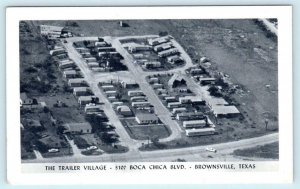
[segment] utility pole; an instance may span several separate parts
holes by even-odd
[[[266,132],[268,130],[268,126],[269,120],[267,119],[265,119],[264,123],[265,121],[265,126]]]

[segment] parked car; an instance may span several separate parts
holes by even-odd
[[[45,134],[41,135],[41,138],[44,138],[50,136],[48,134]]]
[[[90,146],[86,149],[89,150],[95,150],[99,148],[96,146]]]
[[[206,150],[207,151],[216,153],[217,151],[217,150],[211,147],[207,147]]]
[[[53,148],[51,149],[49,149],[48,152],[51,153],[55,153],[59,152],[59,149]]]

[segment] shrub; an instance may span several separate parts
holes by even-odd
[[[220,97],[222,97],[222,94],[220,93],[218,88],[214,86],[211,87],[207,90],[209,91],[211,96]]]
[[[168,32],[166,31],[160,31],[159,34],[159,36],[167,36],[168,34]]]
[[[66,21],[65,25],[68,26],[75,27],[79,27],[78,23],[74,21]]]
[[[50,111],[50,109],[49,108],[45,106],[43,109],[44,113],[49,113]]]
[[[32,73],[36,73],[38,70],[32,66],[31,66],[26,69],[24,70],[27,72]]]
[[[79,136],[75,136],[74,139],[74,143],[79,147],[77,148],[83,149],[89,147],[89,145],[87,141],[81,137]]]

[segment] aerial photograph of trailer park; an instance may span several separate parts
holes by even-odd
[[[19,22],[20,88],[20,103],[21,155],[22,163],[100,162],[180,162],[223,161],[279,161],[278,134],[278,61],[277,38],[277,18],[266,19],[243,19],[139,20],[28,20]]]

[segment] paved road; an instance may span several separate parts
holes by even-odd
[[[67,136],[65,136],[65,137],[69,143],[71,147],[73,152],[73,156],[76,157],[82,157],[85,155],[81,154],[81,151],[74,142],[74,140],[69,140]]]
[[[269,21],[270,20],[264,19],[258,19],[263,22],[268,29],[273,33],[277,35],[276,36],[278,35],[278,31],[274,24]]]
[[[34,153],[36,157],[36,161],[37,159],[38,161],[43,159],[43,157],[39,151],[35,150],[33,150]]]
[[[235,150],[254,147],[258,145],[262,145],[278,141],[278,132],[273,134],[266,135],[259,137],[230,142],[211,145],[199,146],[186,148],[163,150],[149,151],[145,152],[141,151],[131,152],[124,154],[105,154],[98,156],[88,156],[81,158],[73,156],[61,157],[57,157],[51,158],[51,162],[60,163],[75,162],[73,163],[88,162],[152,162],[156,162],[171,161],[175,160],[179,158],[190,162],[195,161],[201,162],[204,161],[238,161],[243,159],[243,157],[237,157],[230,154]],[[49,162],[49,159],[45,158],[44,159],[26,160],[21,161],[24,163],[38,163]],[[208,146],[217,149],[217,153],[212,153],[205,150]],[[266,159],[250,158],[246,159],[253,160],[264,160]],[[210,155],[213,159],[207,157]]]

